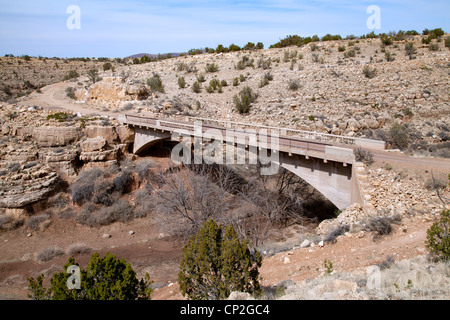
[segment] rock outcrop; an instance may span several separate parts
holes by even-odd
[[[66,146],[75,142],[80,138],[80,128],[76,127],[41,127],[37,128],[34,128],[32,135],[33,138],[36,142],[39,147],[51,147]]]

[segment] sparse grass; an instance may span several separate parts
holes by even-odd
[[[54,246],[56,247],[50,247],[46,248],[41,251],[36,255],[36,259],[41,262],[46,262],[51,260],[55,258],[64,254],[64,251],[58,247]]]
[[[42,223],[50,219],[50,215],[47,213],[41,213],[41,214],[29,217],[26,221],[25,224],[26,227],[34,231],[36,231],[40,230],[41,226]]]
[[[83,243],[77,243],[69,246],[67,250],[67,254],[71,256],[77,255],[81,255],[90,253],[92,250],[93,249],[89,246]]]

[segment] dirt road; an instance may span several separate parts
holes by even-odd
[[[105,111],[96,106],[90,105],[86,103],[77,103],[66,96],[66,89],[74,85],[70,82],[60,82],[55,84],[49,85],[41,89],[42,93],[33,93],[27,98],[18,103],[19,106],[24,106],[29,107],[37,105],[49,110],[66,110],[74,113],[89,114],[106,115],[113,118],[117,118],[121,113],[114,113],[109,111]],[[78,80],[83,81],[88,78],[81,78]]]

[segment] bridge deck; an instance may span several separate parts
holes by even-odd
[[[224,141],[237,144],[255,145],[288,153],[307,156],[345,163],[352,163],[354,158],[353,153],[353,147],[358,146],[363,146],[376,149],[384,149],[384,142],[366,139],[306,131],[249,124],[201,118],[187,117],[195,123],[160,118],[146,117],[135,115],[125,115],[125,124],[156,130],[172,132],[176,131],[185,132],[194,137],[200,135],[204,138],[214,138],[214,133],[218,134]],[[200,128],[201,126],[201,132],[195,132]]]

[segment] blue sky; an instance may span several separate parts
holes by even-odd
[[[54,57],[122,57],[138,53],[184,52],[192,48],[215,47],[219,44],[227,46],[232,43],[242,46],[249,42],[263,42],[266,48],[288,35],[295,34],[302,36],[322,35],[329,33],[345,36],[350,34],[359,35],[366,34],[372,31],[367,28],[366,22],[370,15],[365,10],[371,5],[379,5],[381,12],[381,29],[373,30],[377,33],[395,30],[416,30],[420,32],[425,28],[442,27],[446,32],[450,32],[450,0],[427,1],[417,0],[371,1],[343,1],[321,0],[306,1],[284,0],[243,1],[227,0],[204,1],[200,0],[181,1],[177,0],[155,1],[133,0],[129,1],[107,0],[102,1],[72,0],[49,1],[45,0],[22,0],[8,1],[0,0],[0,55],[9,54]],[[77,5],[80,9],[80,29],[69,30],[65,23],[70,15],[65,12],[70,5]]]

